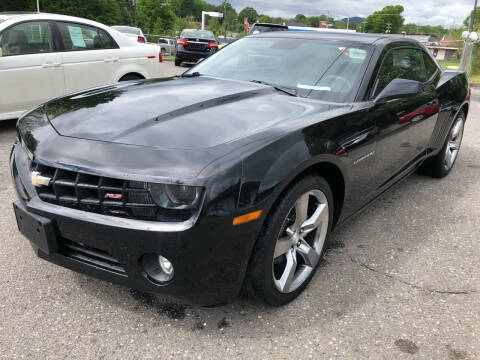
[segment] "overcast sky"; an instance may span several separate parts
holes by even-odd
[[[336,19],[340,19],[349,16],[359,16],[366,17],[374,11],[382,8],[388,5],[403,5],[405,9],[403,15],[406,19],[406,23],[414,23],[422,25],[442,25],[446,27],[450,27],[454,24],[461,24],[473,8],[474,0],[398,0],[394,1],[382,0],[264,0],[230,0],[229,2],[239,11],[247,6],[252,6],[260,13],[264,13],[271,16],[292,17],[299,13],[309,16],[325,14],[329,11],[331,16]],[[219,4],[223,0],[209,0],[213,3]]]

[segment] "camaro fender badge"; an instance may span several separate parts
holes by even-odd
[[[375,156],[375,150],[374,150],[370,152],[357,159],[353,162],[353,165],[356,165],[361,162],[373,156],[374,154]]]
[[[106,193],[104,197],[105,199],[109,199],[120,200],[124,197],[123,196],[122,194]]]
[[[32,171],[30,175],[30,177],[32,185],[36,187],[47,186],[50,184],[51,178],[43,176],[41,176],[40,172],[36,171]]]

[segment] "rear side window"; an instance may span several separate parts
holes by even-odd
[[[376,87],[374,95],[378,95],[391,81],[397,78],[424,82],[427,80],[422,57],[423,52],[420,50],[409,48],[402,48],[400,49],[394,49],[387,53],[386,57],[384,59],[377,78]]]
[[[205,30],[185,30],[181,33],[180,37],[184,39],[187,38],[191,39],[208,40],[215,40],[215,36],[214,36],[213,32]]]
[[[112,28],[113,28],[120,32],[130,34],[137,35],[141,35],[141,33],[140,29],[132,27],[122,26],[112,26]]]
[[[431,57],[424,52],[423,53],[424,63],[426,71],[426,78],[427,80],[431,79],[433,75],[437,72],[438,68],[437,66],[431,58]]]
[[[53,51],[53,43],[50,28],[48,22],[26,22],[14,26],[3,32],[0,36],[0,44],[3,56],[9,56],[44,53],[48,53]]]
[[[117,45],[104,30],[92,26],[70,23],[58,22],[58,27],[65,51],[97,50],[98,49],[108,49],[117,48]]]

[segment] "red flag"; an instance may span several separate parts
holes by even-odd
[[[249,29],[249,23],[248,18],[244,18],[245,30],[246,31],[250,30]]]

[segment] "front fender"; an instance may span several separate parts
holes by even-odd
[[[320,163],[329,163],[339,168],[345,179],[346,175],[345,167],[338,156],[334,155],[334,149],[338,149],[338,145],[327,139],[318,139],[314,145],[310,144],[302,132],[297,132],[284,138],[279,139],[244,159],[244,166],[241,191],[239,199],[239,209],[262,206],[264,210],[268,211],[278,197],[292,181],[309,168]]]

